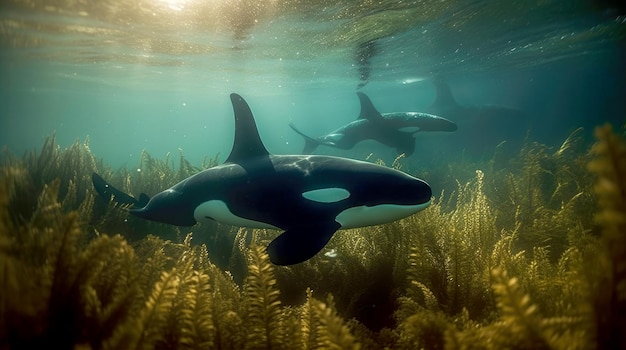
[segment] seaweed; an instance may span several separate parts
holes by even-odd
[[[98,344],[113,333],[113,327],[128,316],[129,306],[136,289],[133,283],[135,270],[127,269],[134,259],[134,251],[121,236],[100,236],[88,242],[80,228],[78,212],[62,213],[62,206],[56,199],[60,181],[56,180],[44,187],[30,221],[17,227],[9,218],[4,218],[0,232],[4,245],[2,250],[3,292],[3,329],[7,333],[2,335],[3,343],[12,344],[16,341],[23,346],[42,346],[51,343],[66,347],[76,344]],[[6,187],[11,181],[5,176],[2,185],[2,212],[8,211],[6,206],[9,202]]]
[[[245,294],[245,306],[246,314],[250,316],[246,320],[247,331],[246,347],[256,349],[260,348],[271,349],[280,348],[280,344],[285,342],[286,334],[283,333],[284,329],[281,318],[281,304],[279,298],[279,291],[275,288],[276,282],[273,272],[273,267],[269,262],[269,258],[262,247],[254,244],[249,250],[248,275],[244,286]]]
[[[595,294],[593,304],[597,312],[595,322],[597,342],[599,347],[614,348],[626,348],[626,340],[622,331],[626,328],[626,142],[612,131],[612,127],[608,124],[595,130],[598,141],[591,150],[595,155],[595,159],[588,164],[589,170],[596,174],[597,178],[594,189],[598,199],[599,210],[595,216],[595,220],[602,228],[602,237],[603,243],[600,253],[596,255],[597,260],[594,267],[603,269],[589,271]],[[598,271],[605,272],[598,275]]]
[[[200,225],[186,229],[140,221],[112,203],[99,201],[90,185],[90,173],[97,170],[130,194],[140,190],[151,194],[217,162],[217,156],[193,167],[181,153],[177,167],[171,159],[158,160],[143,151],[137,171],[112,170],[95,158],[84,141],[61,151],[53,136],[46,140],[40,153],[31,152],[20,158],[5,154],[0,163],[0,348],[15,348],[51,346],[112,349],[143,348],[299,349],[326,348],[453,349],[476,348],[563,349],[626,348],[622,330],[626,328],[626,237],[626,147],[624,138],[606,126],[596,129],[597,143],[587,152],[578,129],[556,149],[528,141],[514,160],[495,159],[489,162],[447,164],[441,178],[449,182],[427,210],[393,223],[338,232],[321,253],[304,263],[288,267],[272,266],[263,247],[280,233],[272,230],[239,229],[223,225]],[[391,166],[408,170],[404,159],[397,158]]]

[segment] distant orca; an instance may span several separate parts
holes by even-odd
[[[397,170],[365,162],[336,157],[303,155],[272,155],[266,149],[259,136],[252,112],[243,98],[236,94],[231,95],[235,118],[235,136],[232,151],[224,164],[205,170],[186,179],[151,198],[146,205],[107,184],[100,176],[93,174],[94,186],[99,195],[110,196],[112,192],[115,197],[133,205],[129,213],[145,219],[181,226],[190,226],[199,221],[217,221],[231,225],[255,228],[281,229],[285,231],[271,242],[267,249],[270,259],[274,264],[285,265],[300,263],[312,257],[322,249],[337,230],[380,224],[400,219],[413,214],[425,208],[430,204],[432,192],[427,183]]]
[[[436,97],[434,103],[427,109],[430,113],[434,113],[456,121],[456,122],[469,121],[472,123],[478,123],[482,121],[490,121],[494,119],[511,118],[521,117],[523,113],[521,110],[505,106],[497,105],[479,105],[475,106],[469,105],[461,105],[456,101],[451,92],[449,85],[441,78],[437,77],[433,81],[436,91]]]
[[[304,154],[311,154],[320,144],[341,149],[351,149],[360,141],[371,139],[396,149],[398,154],[413,155],[415,148],[415,141],[414,134],[421,131],[454,131],[458,128],[455,122],[430,114],[415,112],[398,112],[381,114],[375,107],[367,95],[361,92],[357,92],[361,106],[361,111],[358,119],[321,137],[315,138],[310,137],[300,131],[291,122],[290,127],[305,139]]]
[[[530,127],[529,120],[524,112],[518,109],[500,105],[460,105],[453,96],[449,86],[442,78],[438,77],[433,80],[436,91],[435,101],[426,111],[455,121],[458,125],[458,131],[454,137],[438,144],[437,150],[442,151],[446,150],[452,154],[462,154],[468,156],[479,156],[492,155],[497,146],[500,152],[515,152],[521,145]],[[434,139],[424,141],[433,144]]]

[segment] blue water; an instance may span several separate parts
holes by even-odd
[[[524,120],[465,120],[458,115],[459,132],[418,135],[418,149],[409,161],[426,164],[432,161],[446,162],[463,154],[478,158],[493,153],[494,146],[504,139],[517,146],[527,137],[557,147],[571,131],[582,126],[589,137],[594,126],[607,122],[623,126],[626,114],[626,50],[626,18],[619,2],[561,1],[523,1],[512,4],[500,1],[437,1],[416,3],[389,1],[374,5],[357,1],[239,1],[152,1],[123,5],[115,1],[53,2],[47,5],[15,0],[0,4],[0,143],[16,155],[41,147],[44,139],[55,132],[61,148],[88,137],[91,150],[112,167],[136,167],[142,149],[159,158],[182,149],[193,164],[219,153],[221,161],[227,156],[233,141],[233,115],[228,95],[234,91],[245,97],[254,112],[262,139],[273,154],[298,154],[304,141],[287,126],[290,121],[310,135],[319,136],[354,120],[360,112],[356,93],[359,83],[381,112],[428,110],[436,97],[431,78],[444,77],[459,105],[502,105],[523,111]],[[362,159],[371,153],[389,162],[395,157],[395,151],[370,141],[347,151],[320,148],[318,152]],[[358,54],[358,46],[373,40],[377,48],[365,61]],[[361,76],[365,66],[369,75]]]

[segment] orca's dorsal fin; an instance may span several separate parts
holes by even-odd
[[[240,95],[233,93],[230,96],[233,107],[235,119],[235,134],[233,146],[230,154],[225,162],[236,163],[248,159],[270,155],[260,138],[254,118],[249,106],[246,102]]]
[[[357,92],[360,102],[361,107],[361,111],[358,119],[366,119],[372,121],[383,120],[382,116],[378,110],[375,107],[371,101],[368,96],[361,92]]]
[[[440,77],[435,77],[432,81],[435,87],[436,91],[435,100],[431,107],[442,108],[447,108],[459,106],[452,94],[448,84]]]

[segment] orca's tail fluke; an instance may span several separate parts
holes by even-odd
[[[150,197],[144,193],[141,193],[137,205],[138,208],[142,208],[146,206],[150,200]]]
[[[95,173],[92,173],[92,180],[94,187],[96,191],[101,197],[107,201],[110,201],[113,196],[113,202],[123,205],[130,205],[134,208],[141,208],[145,207],[148,203],[150,199],[145,193],[141,193],[139,200],[110,185],[102,177]]]
[[[305,141],[305,145],[303,150],[302,153],[305,154],[311,154],[321,143],[321,142],[303,133],[299,130],[298,130],[292,122],[288,125],[297,133],[303,137]]]

